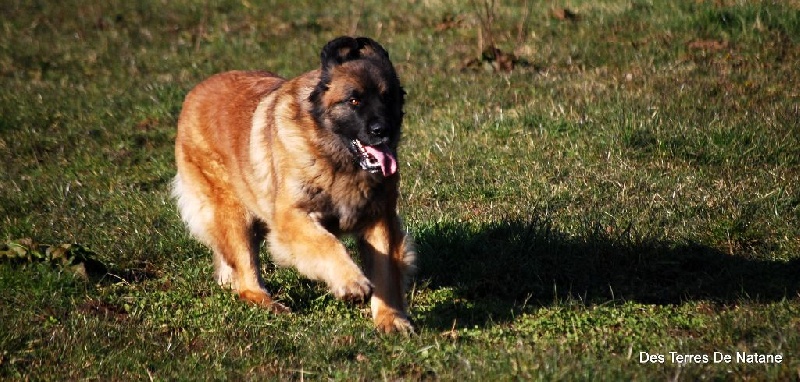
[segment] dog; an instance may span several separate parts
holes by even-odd
[[[177,171],[172,190],[181,216],[193,236],[212,250],[216,281],[236,292],[241,299],[281,313],[290,309],[273,300],[260,275],[259,250],[265,240],[273,263],[282,266],[291,266],[306,277],[325,282],[334,296],[347,301],[369,302],[373,321],[379,332],[414,332],[408,314],[404,290],[416,256],[411,237],[405,232],[397,212],[399,176],[397,149],[401,134],[405,93],[386,50],[371,38],[339,37],[327,43],[321,51],[321,67],[288,80],[266,71],[233,71],[214,75],[193,88],[186,97],[178,121],[175,149]],[[355,236],[364,272],[353,260],[339,238],[347,233]]]

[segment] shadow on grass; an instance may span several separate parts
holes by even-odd
[[[460,327],[508,321],[526,305],[546,305],[565,300],[579,300],[589,304],[613,301],[635,301],[643,303],[670,304],[693,300],[709,300],[721,303],[733,303],[745,297],[759,301],[776,301],[797,296],[800,291],[800,260],[781,262],[750,259],[730,255],[698,243],[674,243],[638,236],[629,230],[589,226],[584,236],[571,236],[553,229],[546,220],[504,222],[481,226],[470,224],[438,224],[415,231],[419,255],[417,280],[431,289],[452,288],[456,298],[425,313],[419,319],[422,326],[449,330],[455,320]]]

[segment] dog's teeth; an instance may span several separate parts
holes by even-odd
[[[356,139],[351,141],[352,148],[357,152],[358,160],[358,164],[362,169],[371,173],[377,173],[381,172],[381,165],[376,157],[370,154],[364,146],[363,143]]]

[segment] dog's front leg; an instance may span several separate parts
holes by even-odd
[[[374,285],[374,290],[371,300],[371,309],[373,320],[378,330],[384,332],[396,332],[409,333],[413,332],[413,326],[406,312],[406,304],[405,293],[406,279],[412,268],[415,255],[412,241],[403,230],[399,218],[392,212],[372,226],[365,230],[359,240],[360,251],[365,263],[365,269],[369,278]]]
[[[304,211],[288,207],[277,210],[268,237],[271,255],[276,263],[283,265],[293,266],[302,274],[309,278],[326,282],[334,296],[340,299],[352,301],[366,301],[372,292],[372,285],[349,256],[345,247],[333,234],[328,231],[315,219]]]

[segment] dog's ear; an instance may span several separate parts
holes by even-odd
[[[321,63],[323,68],[328,68],[339,65],[345,62],[358,58],[359,54],[359,45],[357,40],[351,37],[339,37],[327,43],[322,50],[321,55]]]
[[[322,68],[330,68],[337,65],[341,65],[342,63],[364,57],[377,56],[388,59],[388,54],[382,46],[370,38],[362,37],[356,38],[345,36],[329,41],[321,51],[321,60]]]
[[[366,57],[371,56],[378,56],[387,60],[389,60],[389,55],[387,51],[378,43],[370,38],[364,37],[358,37],[356,39],[359,45],[359,49],[362,56]]]

